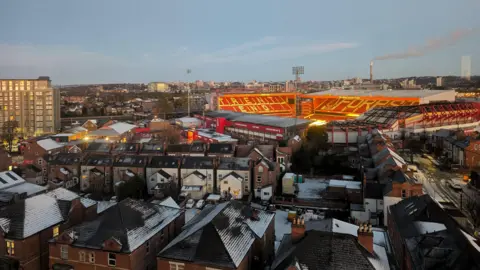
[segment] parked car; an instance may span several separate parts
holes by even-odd
[[[191,199],[189,199],[186,204],[186,208],[191,209],[189,208],[193,208],[195,204],[195,200]]]
[[[453,181],[454,180],[449,180],[449,182],[448,183],[451,188],[455,190],[462,190],[462,185],[460,185],[460,184]]]
[[[201,200],[198,201],[196,205],[197,210],[198,209],[202,209],[204,207],[205,203],[205,201],[201,199]]]

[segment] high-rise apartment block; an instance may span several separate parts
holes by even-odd
[[[443,78],[441,77],[437,77],[436,80],[436,86],[439,87],[443,86]]]
[[[0,79],[0,128],[8,121],[18,121],[18,136],[34,136],[55,133],[60,127],[60,94],[58,90],[52,89],[51,82],[49,77],[40,77],[37,79]]]
[[[471,74],[471,57],[469,56],[462,56],[461,61],[461,74],[462,78],[467,79],[465,80],[470,80]]]

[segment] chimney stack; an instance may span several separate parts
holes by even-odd
[[[295,243],[299,242],[305,235],[305,226],[304,219],[303,217],[301,218],[297,218],[293,219],[291,231],[291,234],[292,242]]]
[[[363,223],[359,225],[359,227],[357,233],[358,238],[358,242],[367,250],[372,254],[374,253],[373,246],[373,238],[372,225],[367,223]],[[292,233],[293,235],[293,230]]]
[[[370,64],[370,83],[373,83],[373,61],[371,61]]]

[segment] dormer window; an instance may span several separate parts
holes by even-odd
[[[112,253],[108,253],[108,265],[111,266],[116,266],[116,254]]]

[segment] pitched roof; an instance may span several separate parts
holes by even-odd
[[[249,161],[251,160],[248,158],[240,158],[229,157],[225,158],[220,158],[218,166],[218,170],[249,170],[250,166]]]
[[[215,153],[226,154],[233,153],[235,150],[233,144],[229,143],[212,143],[209,145],[208,152],[211,153]]]
[[[262,237],[273,219],[274,214],[270,212],[254,209],[237,201],[230,201],[205,208],[202,212],[190,220],[184,227],[182,233],[165,247],[159,254],[160,257],[192,262],[236,268],[247,254],[255,239]],[[253,215],[257,215],[257,220],[252,219]]]
[[[132,143],[120,143],[114,147],[113,151],[120,152],[136,153],[138,148],[138,144]]]
[[[103,152],[107,153],[110,152],[111,148],[111,144],[109,143],[105,143],[93,142],[91,143],[90,143],[85,151],[86,152]]]
[[[182,164],[181,168],[184,169],[213,169],[214,167],[214,158],[210,157],[185,157],[182,162]]]
[[[49,161],[49,164],[54,165],[67,165],[80,164],[81,160],[81,156],[80,154],[68,153],[59,153]]]
[[[128,155],[122,155],[117,158],[113,164],[113,166],[120,167],[144,167],[146,166],[148,161],[148,157],[144,156]]]
[[[99,217],[93,221],[83,223],[71,229],[77,237],[72,244],[72,246],[79,247],[87,247],[91,249],[102,249],[105,241],[115,237],[122,246],[120,252],[125,253],[130,253],[136,250],[140,246],[159,232],[181,214],[182,210],[166,206],[143,202],[130,199],[126,199],[109,208]]]
[[[62,213],[62,207],[56,199],[45,194],[41,194],[18,202],[0,209],[0,229],[6,233],[5,239],[24,239],[50,227],[58,224],[64,221],[64,216]]]
[[[82,165],[87,166],[111,166],[113,163],[113,159],[111,156],[107,155],[91,155],[87,157],[86,157],[82,164]]]
[[[143,153],[152,153],[163,154],[165,149],[163,143],[144,143],[140,152]]]
[[[45,150],[48,151],[59,148],[63,147],[63,145],[58,143],[55,141],[49,138],[47,139],[45,139],[37,141],[37,144]]]
[[[179,163],[182,159],[181,157],[165,156],[154,156],[147,167],[152,168],[178,168],[179,164]]]

